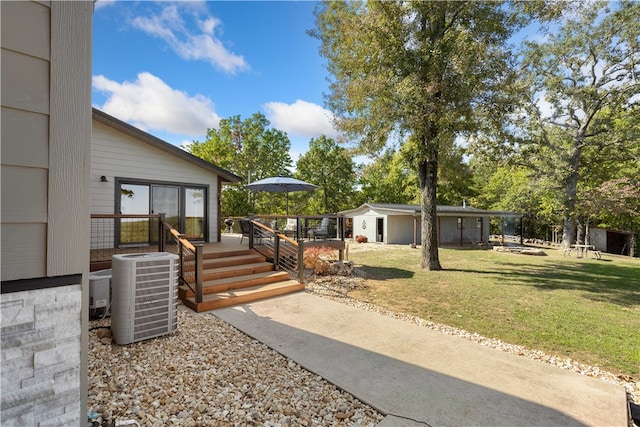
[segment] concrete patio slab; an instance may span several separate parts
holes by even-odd
[[[211,313],[350,393],[388,416],[380,425],[389,426],[447,426],[454,425],[503,426],[627,426],[627,407],[625,390],[621,387],[542,363],[537,362],[403,321],[302,292],[244,305],[217,310]]]

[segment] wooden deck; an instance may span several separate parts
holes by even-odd
[[[178,296],[186,306],[197,312],[201,312],[299,291],[304,290],[304,285],[293,279],[289,273],[277,270],[268,253],[259,253],[256,249],[249,249],[249,239],[238,234],[228,234],[224,233],[220,242],[203,244],[203,300],[198,304],[195,299],[194,288],[183,285],[179,286]],[[338,250],[344,250],[346,242],[338,240],[318,240],[304,240],[305,247],[325,246]],[[129,253],[154,252],[158,250],[157,246],[148,245],[143,247],[129,247],[122,250],[112,250],[113,253]],[[111,268],[111,260],[91,263],[91,271]],[[176,248],[166,248],[171,253]]]

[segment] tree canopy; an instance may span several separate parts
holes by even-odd
[[[335,213],[339,211],[352,208],[355,180],[355,165],[350,155],[345,148],[338,145],[336,141],[323,135],[318,138],[311,139],[309,143],[309,150],[299,158],[296,164],[296,177],[319,186],[313,193],[296,195],[305,200],[307,213]]]
[[[581,220],[580,187],[584,185],[599,185],[597,175],[601,180],[608,174],[603,172],[607,165],[616,164],[629,155],[637,140],[629,139],[629,132],[621,128],[632,123],[618,121],[622,116],[638,102],[640,63],[640,4],[635,2],[620,2],[616,8],[610,10],[608,2],[594,2],[585,5],[581,13],[567,19],[557,32],[542,41],[528,41],[523,52],[522,83],[527,95],[522,98],[529,101],[520,105],[522,113],[513,124],[517,130],[522,158],[538,171],[555,178],[563,208],[563,243],[566,247],[574,241],[576,234],[576,222]]]
[[[328,69],[332,77],[327,102],[337,118],[337,125],[362,153],[378,153],[393,139],[402,144],[406,159],[418,174],[422,220],[422,266],[432,270],[441,270],[438,254],[436,208],[439,158],[453,150],[456,136],[478,129],[478,115],[493,116],[488,110],[501,110],[500,90],[510,77],[510,53],[505,45],[516,24],[503,2],[424,2],[420,1],[386,2],[327,2],[317,12],[317,29],[313,33],[321,42],[320,53],[328,59]]]
[[[224,186],[221,207],[223,215],[228,216],[245,215],[252,212],[268,209],[272,211],[279,208],[275,204],[281,204],[284,212],[284,198],[274,198],[264,194],[252,193],[244,189],[244,184],[271,176],[290,175],[289,169],[292,164],[289,152],[290,148],[290,141],[285,132],[269,127],[270,123],[265,116],[259,113],[255,113],[250,118],[242,120],[240,116],[235,116],[220,121],[219,129],[209,129],[206,140],[202,142],[195,141],[188,149],[192,154],[211,162],[245,179],[244,183]]]

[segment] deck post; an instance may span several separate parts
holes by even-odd
[[[298,267],[298,281],[300,284],[304,284],[304,243],[303,239],[299,238],[298,241],[298,261],[297,259]]]
[[[196,250],[195,257],[195,283],[196,287],[195,291],[196,303],[203,303],[203,260],[204,244],[198,244],[194,245]]]
[[[274,262],[275,271],[280,270],[279,264],[279,260],[280,256],[279,257],[280,247],[280,239],[277,233],[274,233],[274,249],[273,247],[274,255],[273,254]]]
[[[249,244],[249,249],[253,249],[254,247],[254,238],[253,240],[254,234],[254,227],[253,222],[255,219],[254,214],[250,213],[248,217],[249,219],[249,235],[248,237],[249,241],[248,246]]]
[[[158,246],[159,252],[164,252],[165,248],[165,242],[164,223],[166,214],[162,213],[159,214],[158,235]]]
[[[178,234],[175,238],[177,247],[178,247],[179,264],[180,272],[180,278],[184,281],[186,282],[184,271],[184,251],[183,246],[180,240],[186,236],[183,234]]]

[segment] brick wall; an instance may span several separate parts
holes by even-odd
[[[81,284],[2,294],[0,299],[1,331],[1,411],[0,426],[39,426],[82,425],[78,418],[81,413],[80,382],[81,348]]]

